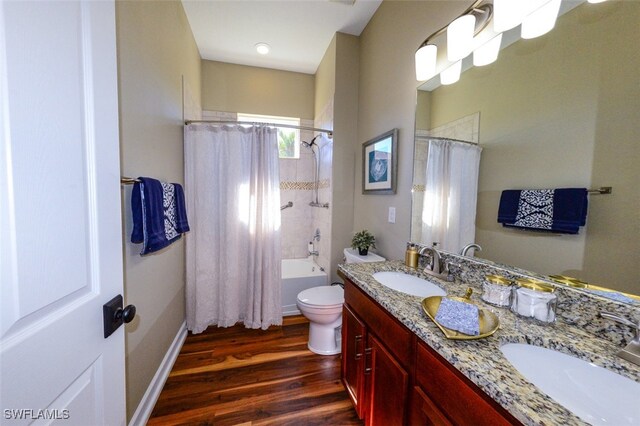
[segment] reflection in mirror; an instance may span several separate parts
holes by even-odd
[[[465,72],[458,83],[429,91],[419,90],[416,112],[416,149],[414,169],[412,240],[430,245],[432,241],[422,241],[418,231],[424,202],[418,190],[420,177],[426,172],[421,146],[429,135],[477,142],[483,148],[479,172],[475,240],[462,243],[478,242],[484,249],[475,256],[547,275],[560,275],[633,294],[640,294],[640,282],[637,269],[640,264],[640,115],[640,59],[637,46],[640,35],[640,1],[610,1],[597,4],[583,3],[557,19],[556,29],[535,40],[520,40],[502,50],[497,62],[488,66],[472,68]],[[610,195],[589,195],[587,222],[577,235],[564,235],[505,228],[496,222],[501,192],[508,189],[573,188],[598,188],[602,186],[614,187]]]

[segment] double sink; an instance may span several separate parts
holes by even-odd
[[[500,351],[513,367],[528,381],[551,398],[584,421],[594,425],[640,425],[640,383],[583,360],[552,349],[521,343],[507,343],[500,346]],[[393,290],[419,297],[445,296],[446,292],[437,284],[413,275],[394,271],[375,272],[372,277],[382,285]]]

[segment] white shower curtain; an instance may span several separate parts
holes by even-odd
[[[479,166],[481,150],[479,146],[472,144],[443,139],[429,138],[422,220],[422,241],[428,244],[439,242],[438,247],[446,251],[457,252],[467,244],[474,242],[475,236],[475,223]]]
[[[185,129],[185,179],[187,206],[191,231],[187,237],[186,257],[187,263],[186,308],[188,329],[195,333],[201,332],[211,325],[227,327],[242,321],[247,328],[265,328],[282,323],[281,289],[279,162],[277,142],[277,130],[263,126],[245,127],[234,125],[217,126],[205,124],[190,124]]]

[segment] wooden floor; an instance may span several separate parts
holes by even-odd
[[[155,425],[201,424],[220,425],[361,425],[340,379],[340,356],[318,356],[307,349],[308,323],[303,316],[285,317],[283,327],[271,327],[268,331],[246,329],[242,326],[226,328],[210,328],[201,334],[193,335],[189,334],[157,402],[148,424]]]

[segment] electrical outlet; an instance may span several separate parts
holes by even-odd
[[[396,210],[395,207],[389,207],[388,216],[388,222],[391,223],[395,223],[396,214]]]

